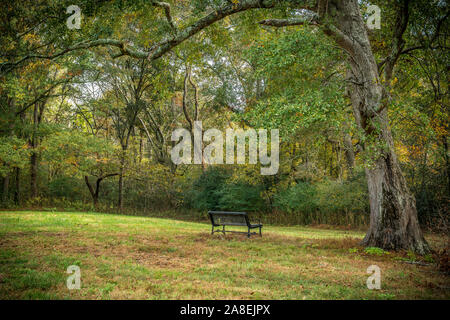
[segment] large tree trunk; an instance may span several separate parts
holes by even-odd
[[[377,159],[373,169],[366,169],[366,174],[368,181],[370,205],[371,209],[370,228],[363,241],[363,245],[374,246],[393,250],[402,249],[409,249],[421,254],[429,253],[429,248],[422,234],[418,221],[414,195],[410,193],[397,161],[395,154],[391,148],[387,152]]]
[[[421,254],[429,253],[429,247],[423,236],[419,226],[414,196],[410,193],[396,156],[387,113],[387,100],[379,77],[377,65],[375,61],[357,0],[331,0],[329,4],[329,13],[332,17],[337,28],[331,27],[326,31],[350,56],[349,63],[352,76],[350,87],[351,97],[354,114],[357,124],[364,132],[368,141],[365,146],[365,151],[373,161],[367,164],[366,173],[368,184],[371,216],[369,230],[363,241],[363,245],[395,250],[402,249],[410,249]]]

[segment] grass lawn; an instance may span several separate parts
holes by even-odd
[[[406,253],[385,253],[374,250],[366,251],[358,245],[364,234],[357,231],[330,230],[306,227],[286,227],[264,226],[262,238],[235,234],[218,234],[210,235],[210,225],[166,219],[105,214],[68,212],[26,212],[0,212],[0,299],[446,299],[450,298],[449,277],[438,272],[433,265],[423,266],[404,262],[417,258]],[[81,290],[68,290],[66,286],[67,267],[71,265],[78,265],[81,270]],[[366,286],[367,275],[366,270],[370,265],[378,265],[381,270],[381,290],[369,290]],[[444,238],[431,235],[426,236],[434,248],[443,245]]]

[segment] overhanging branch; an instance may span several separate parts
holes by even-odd
[[[142,59],[148,56],[147,52],[134,49],[128,46],[125,41],[118,40],[112,39],[96,39],[98,40],[86,41],[80,42],[62,50],[54,54],[49,55],[41,54],[30,54],[25,56],[17,61],[13,62],[8,62],[0,64],[0,68],[3,66],[7,66],[10,70],[24,62],[31,59],[41,59],[52,60],[64,55],[70,52],[79,50],[83,49],[87,49],[100,46],[113,46],[119,48],[121,55],[127,55],[133,57]]]
[[[309,24],[310,25],[317,25],[319,24],[318,20],[316,16],[311,16],[313,17],[292,18],[288,19],[268,19],[258,22],[259,24],[269,26],[276,27],[280,27],[293,26]]]
[[[0,69],[9,71],[25,61],[32,59],[47,59],[52,60],[73,51],[101,46],[111,46],[116,47],[120,50],[120,54],[112,56],[117,57],[126,55],[135,58],[142,59],[146,58],[151,61],[159,58],[172,49],[210,25],[230,15],[252,9],[265,9],[274,7],[281,2],[292,3],[298,8],[303,8],[304,1],[292,0],[241,0],[236,3],[227,0],[223,0],[219,6],[213,11],[198,20],[182,30],[177,30],[174,36],[161,41],[152,46],[149,51],[144,51],[127,45],[125,41],[113,39],[100,39],[80,42],[51,55],[39,54],[30,54],[25,56],[14,62],[8,62],[0,64]],[[171,19],[170,11],[170,7],[166,6],[164,2],[152,1],[153,4],[163,7],[167,15],[169,13],[168,19]]]

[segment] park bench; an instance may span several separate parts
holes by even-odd
[[[212,225],[212,235],[216,232],[222,232],[224,235],[227,232],[242,233],[247,234],[248,239],[252,234],[256,236],[257,232],[251,232],[252,228],[253,229],[259,228],[259,234],[262,238],[261,230],[263,225],[259,222],[258,224],[251,224],[249,220],[248,216],[246,212],[237,212],[215,211],[209,211],[208,214],[210,218]],[[230,231],[232,230],[226,231],[225,226],[245,226],[248,228],[248,232]],[[216,230],[213,228],[222,226],[222,230]]]

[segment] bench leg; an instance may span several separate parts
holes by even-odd
[[[259,234],[261,238],[262,236],[262,229],[263,228],[259,227]]]
[[[214,233],[214,226],[212,226],[212,230],[211,235],[215,234]]]
[[[225,225],[223,225],[223,229],[222,232],[225,236]]]
[[[248,232],[247,236],[249,239],[251,235],[250,232],[250,228],[248,228]]]

